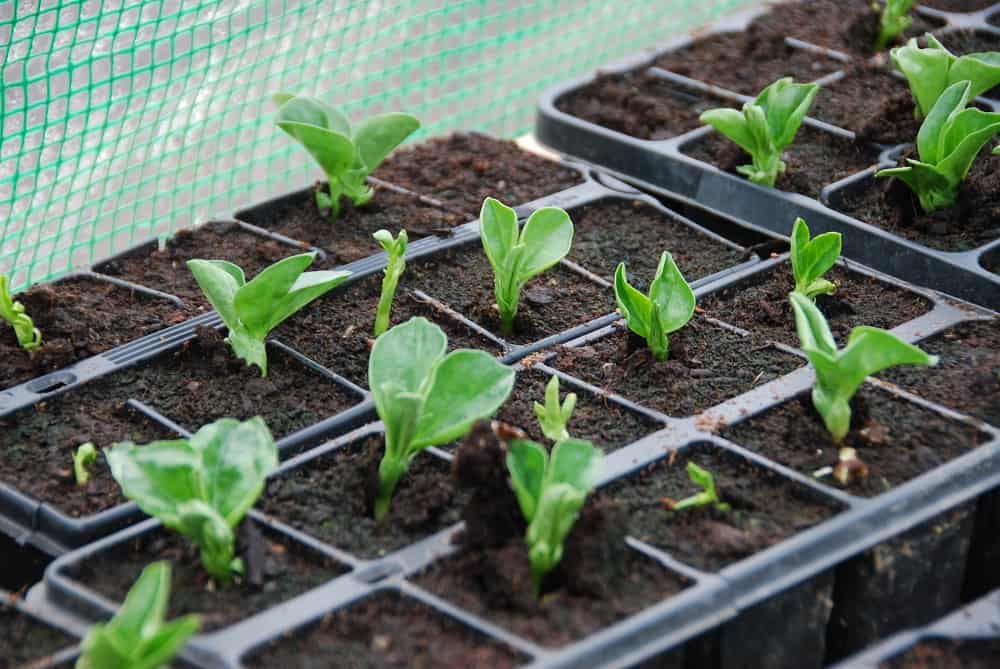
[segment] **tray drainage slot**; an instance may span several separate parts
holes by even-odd
[[[34,380],[27,385],[27,389],[36,394],[43,395],[74,384],[77,382],[77,378],[74,374],[67,372],[58,372]]]

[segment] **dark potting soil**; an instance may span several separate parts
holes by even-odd
[[[987,22],[995,26],[1000,26],[1000,12],[994,14],[988,18]]]
[[[839,508],[805,487],[782,477],[777,473],[709,444],[698,444],[661,460],[626,478],[610,485],[604,492],[623,507],[629,520],[629,535],[662,549],[681,561],[701,570],[715,572],[768,548],[835,515]],[[717,510],[714,506],[700,507],[677,512],[670,510],[670,504],[701,492],[701,488],[691,482],[686,471],[687,462],[693,462],[712,473],[721,499],[732,507],[727,511]]]
[[[394,594],[381,592],[345,609],[330,613],[304,631],[284,638],[244,661],[247,667],[299,669],[327,669],[331,667],[349,667],[359,669],[405,668],[426,669],[484,667],[504,669],[520,666],[527,658],[415,600]]]
[[[320,298],[298,312],[275,331],[274,336],[324,366],[362,387],[367,387],[368,364],[373,337],[373,329],[383,274],[379,272]],[[447,336],[450,348],[471,348],[485,350],[495,355],[501,353],[501,347],[491,340],[480,335],[457,319],[439,309],[436,305],[419,300],[409,288],[408,268],[400,281],[392,306],[390,326],[397,325],[417,316],[422,316],[440,326]]]
[[[268,376],[262,377],[258,367],[246,365],[223,340],[223,333],[202,327],[197,338],[178,349],[161,355],[148,365],[137,367],[132,371],[136,397],[191,431],[223,417],[245,420],[258,415],[263,417],[276,440],[337,414],[359,403],[361,399],[277,348],[268,347]]]
[[[26,614],[20,612],[0,600],[0,667],[9,668],[22,667],[31,662],[37,662],[48,656],[75,645],[77,640],[65,633],[47,625]]]
[[[372,236],[378,230],[385,229],[396,235],[400,229],[406,229],[410,240],[434,234],[449,235],[452,228],[467,222],[467,218],[424,202],[415,196],[376,186],[373,199],[358,208],[342,197],[340,214],[332,221],[327,212],[318,209],[312,189],[296,197],[285,200],[274,206],[267,205],[239,212],[239,219],[279,234],[324,249],[328,255],[326,262],[329,266],[344,264],[369,256],[382,249]]]
[[[860,220],[926,246],[947,251],[966,251],[980,246],[1000,237],[1000,157],[990,154],[996,142],[989,142],[980,152],[959,189],[956,205],[926,214],[911,190],[900,180],[889,178],[875,179],[843,190],[832,200],[833,207]],[[900,164],[904,165],[907,154],[900,158]]]
[[[580,183],[584,180],[579,173],[555,162],[520,149],[514,142],[492,138],[478,133],[456,133],[448,136],[436,138],[395,152],[375,171],[374,176],[440,201],[473,217],[478,216],[484,199],[489,196],[496,198],[510,206],[516,206]]]
[[[13,330],[4,322],[0,322],[0,389],[10,387],[105,351],[186,319],[185,311],[171,301],[141,293],[103,281],[81,277],[50,284],[40,284],[13,296],[14,300],[21,303],[42,335],[42,346],[31,355],[20,348]]]
[[[838,286],[834,295],[822,295],[817,298],[817,305],[827,319],[835,339],[843,346],[852,328],[861,325],[890,329],[930,311],[933,305],[928,299],[890,283],[850,270],[838,265],[827,272],[826,277]],[[792,309],[787,296],[795,288],[790,263],[783,263],[769,271],[757,274],[737,284],[712,293],[700,300],[699,305],[708,315],[772,340],[793,346],[799,345]]]
[[[687,226],[641,201],[627,202],[617,198],[572,210],[571,215],[575,227],[573,244],[568,259],[611,282],[619,262],[625,262],[629,281],[638,288],[645,289],[654,276],[662,251],[669,251],[686,279],[690,282],[731,267],[746,259],[746,253],[732,248]]]
[[[0,540],[0,564],[4,564],[4,569],[0,571],[0,589],[22,596],[34,585],[43,579],[45,570],[54,558],[31,545],[23,545],[6,535],[1,535]]]
[[[560,265],[556,265],[527,283],[522,289],[513,333],[501,334],[499,314],[495,306],[493,270],[478,241],[427,258],[412,267],[410,285],[438,299],[501,338],[517,344],[531,343],[613,312],[615,308],[613,291],[587,279]]]
[[[960,29],[936,35],[944,46],[955,55],[960,56],[972,53],[991,52],[1000,51],[1000,34],[981,30],[965,29]],[[984,93],[983,96],[995,100],[1000,100],[1000,85]]]
[[[846,490],[855,495],[873,497],[963,455],[983,441],[985,435],[970,425],[944,418],[929,410],[878,389],[863,386],[851,401],[852,415],[851,430],[840,445],[832,441],[808,393],[802,395],[722,430],[722,436],[810,476],[820,468],[836,466],[840,447],[853,447],[869,470],[868,476],[847,484]],[[831,486],[840,486],[830,475],[819,480]]]
[[[873,145],[854,142],[848,139],[803,125],[791,146],[786,149],[783,158],[787,165],[786,172],[778,177],[775,187],[781,190],[799,193],[814,198],[818,197],[822,188],[853,174],[860,172],[877,163],[879,151]],[[732,174],[737,174],[737,166],[751,164],[750,156],[734,143],[715,131],[682,146],[682,152]]]
[[[642,340],[619,327],[611,334],[579,347],[562,347],[553,365],[592,384],[673,417],[687,417],[726,401],[802,366],[803,362],[795,356],[779,350],[763,339],[753,335],[743,336],[710,323],[697,316],[680,330],[669,335],[669,358],[663,362],[656,362]]]
[[[719,99],[708,99],[655,75],[644,72],[631,72],[623,74],[599,74],[593,82],[558,99],[555,106],[561,111],[602,126],[640,139],[655,140],[668,139],[701,126],[699,115],[709,109],[736,104]]]
[[[995,425],[1000,425],[1000,320],[966,322],[921,342],[919,346],[926,352],[940,356],[939,365],[931,368],[897,367],[881,373],[880,377],[922,397]]]
[[[896,657],[879,665],[883,669],[993,669],[1000,665],[1000,641],[992,639],[947,640],[943,639],[930,639],[923,641]]]
[[[980,261],[982,265],[986,270],[995,274],[1000,274],[1000,248],[996,248],[981,257]]]
[[[259,508],[279,520],[363,559],[374,559],[427,537],[458,522],[465,497],[456,492],[447,462],[426,453],[417,456],[396,488],[388,514],[380,523],[373,519],[373,505],[378,482],[377,469],[384,450],[382,437],[371,437],[357,444],[338,449],[278,477],[269,480],[265,494],[258,503]]]
[[[920,4],[926,7],[943,11],[966,13],[977,12],[988,8],[996,4],[996,0],[922,0]]]
[[[189,311],[206,311],[211,308],[185,263],[191,259],[221,259],[235,263],[243,269],[248,280],[275,261],[306,251],[245,231],[233,222],[210,222],[197,227],[178,231],[166,244],[164,249],[145,254],[138,254],[100,264],[98,268],[100,272],[178,296],[189,304]]]
[[[821,87],[810,113],[815,118],[856,133],[860,140],[889,145],[914,142],[921,124],[914,116],[915,105],[906,80],[894,75],[882,64],[863,62],[849,67],[843,79]]]
[[[814,81],[839,69],[842,63],[830,57],[788,45],[780,35],[751,26],[746,32],[716,34],[701,38],[689,45],[663,55],[655,61],[655,65],[672,72],[731,90],[746,95],[755,96],[765,87],[780,78],[789,76],[800,82]]]
[[[106,548],[76,564],[69,575],[76,582],[114,602],[122,601],[144,567],[156,560],[167,560],[171,563],[172,575],[168,619],[194,613],[201,615],[201,633],[210,632],[242,620],[303,593],[345,572],[344,566],[327,557],[312,551],[282,535],[262,530],[263,584],[255,585],[246,579],[236,579],[228,585],[214,584],[201,563],[198,549],[181,535],[162,528],[157,528],[138,537]],[[237,553],[243,552],[243,546],[237,543]]]

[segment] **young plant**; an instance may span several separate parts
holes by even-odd
[[[693,317],[696,297],[668,252],[663,252],[647,297],[627,282],[625,263],[620,263],[616,269],[614,287],[617,305],[631,331],[645,339],[656,360],[665,361],[668,355],[668,335],[684,326]]]
[[[994,148],[992,152],[995,155],[1000,155],[1000,146],[998,146]]]
[[[117,614],[108,623],[93,625],[82,643],[82,650],[75,669],[155,669],[171,661],[200,626],[200,618],[196,615],[189,615],[165,623],[170,593],[171,570],[168,562],[156,562],[146,567],[131,588]]]
[[[24,306],[19,302],[13,300],[9,290],[9,280],[6,275],[0,274],[0,318],[8,323],[14,330],[19,345],[30,354],[40,347],[42,342],[42,336],[40,332],[34,325],[33,321],[25,312]]]
[[[387,253],[388,260],[381,286],[381,292],[376,314],[374,330],[374,336],[378,337],[389,328],[392,303],[400,279],[405,269],[405,257],[408,241],[408,236],[405,229],[400,230],[395,240],[388,230],[378,230],[373,236]]]
[[[305,272],[315,258],[315,253],[311,252],[285,258],[266,268],[248,283],[240,266],[223,260],[188,260],[187,265],[208,300],[221,317],[228,329],[227,340],[237,357],[259,367],[263,376],[267,376],[267,357],[265,339],[270,331],[297,311],[343,282],[352,273],[343,271],[323,271]]]
[[[486,198],[481,208],[480,225],[483,247],[494,271],[496,299],[500,314],[502,331],[508,333],[513,331],[514,320],[517,314],[521,289],[527,281],[558,263],[570,251],[574,230],[569,214],[557,207],[544,207],[533,212],[524,226],[519,230],[515,211],[494,198]]]
[[[832,294],[836,289],[836,285],[821,276],[835,264],[841,252],[842,242],[842,234],[835,232],[827,232],[810,239],[810,231],[805,221],[801,218],[796,218],[791,236],[790,255],[795,284],[795,291],[811,299],[821,294]]]
[[[834,441],[840,442],[849,431],[851,417],[850,400],[866,377],[890,367],[906,364],[930,366],[937,364],[937,357],[929,355],[920,349],[901,340],[885,330],[866,326],[855,327],[850,333],[846,347],[838,351],[826,319],[812,301],[803,295],[794,292],[789,295],[795,314],[796,326],[802,349],[814,367],[816,378],[812,392],[813,403]]]
[[[90,475],[89,468],[96,464],[97,454],[95,445],[91,442],[86,442],[78,447],[75,451],[73,456],[74,472],[75,481],[78,486],[82,487],[87,485],[90,479]]]
[[[164,526],[180,533],[198,546],[202,563],[208,573],[219,582],[228,583],[234,574],[243,574],[243,561],[235,555],[235,529],[263,490],[266,476],[277,466],[278,456],[272,435],[260,416],[243,422],[226,417],[201,428],[189,439],[157,441],[141,447],[127,441],[104,450],[111,472],[126,497],[136,502],[142,511],[161,520]]]
[[[340,207],[340,197],[345,196],[359,206],[369,201],[374,193],[367,185],[365,180],[381,163],[390,152],[421,126],[414,116],[401,113],[391,113],[375,116],[362,122],[352,129],[348,118],[341,112],[312,97],[278,93],[272,96],[279,108],[276,125],[303,146],[316,161],[328,178],[329,194],[316,190],[316,203],[321,210],[330,210],[332,219],[337,217]]]
[[[753,164],[741,166],[736,170],[755,184],[773,187],[779,175],[785,173],[786,165],[781,158],[784,151],[793,141],[819,90],[818,84],[796,84],[792,78],[782,78],[767,86],[753,102],[744,103],[742,111],[729,108],[712,109],[701,114],[700,121],[713,127],[749,153]]]
[[[945,48],[933,35],[928,34],[924,37],[929,45],[921,49],[916,39],[912,39],[904,46],[892,49],[890,53],[894,64],[906,77],[916,104],[916,115],[919,120],[928,115],[940,96],[950,87],[962,81],[970,81],[970,100],[1000,84],[1000,52],[975,53],[957,57]]]
[[[563,555],[563,545],[589,493],[595,486],[601,474],[603,463],[603,454],[589,442],[575,439],[562,440],[554,446],[550,456],[543,446],[531,441],[517,440],[511,442],[507,458],[507,465],[516,497],[528,527],[526,534],[533,584],[536,597],[540,595],[543,577],[559,563]]]
[[[577,402],[577,395],[573,393],[567,393],[564,402],[560,405],[559,390],[559,380],[557,376],[553,375],[547,385],[545,395],[545,404],[534,402],[534,409],[541,429],[544,436],[554,442],[559,442],[570,438],[567,429],[568,423]]]
[[[385,429],[385,452],[379,467],[379,487],[374,506],[375,519],[381,520],[388,511],[395,487],[415,456],[425,448],[450,442],[464,435],[477,419],[490,417],[506,400],[514,384],[515,372],[484,351],[461,349],[447,354],[447,337],[439,327],[420,316],[390,329],[375,341],[369,360],[369,383],[376,409]]]
[[[879,31],[874,46],[876,52],[884,49],[909,27],[913,20],[909,16],[915,0],[885,0],[879,19]]]
[[[965,107],[971,98],[971,85],[967,80],[954,84],[944,91],[922,124],[917,137],[919,160],[907,159],[908,166],[885,169],[876,173],[877,177],[896,177],[906,184],[917,196],[924,211],[929,212],[955,205],[959,187],[966,176],[980,150],[992,137],[1000,132],[1000,114]]]
[[[728,511],[731,507],[726,503],[722,502],[716,488],[713,475],[708,471],[690,460],[686,468],[690,480],[704,490],[677,502],[672,502],[670,506],[672,511],[679,511],[711,505],[720,511]]]

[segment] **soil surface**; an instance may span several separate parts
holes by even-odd
[[[915,105],[906,80],[895,75],[882,63],[861,62],[848,68],[844,78],[821,88],[810,113],[812,117],[856,133],[860,140],[889,145],[915,142],[921,123],[915,118]]]
[[[438,299],[501,338],[517,344],[531,343],[613,312],[615,308],[613,290],[599,285],[560,265],[556,265],[527,283],[522,289],[513,333],[501,334],[499,315],[495,303],[493,270],[478,241],[431,256],[409,270],[410,285]]]
[[[927,7],[943,11],[957,12],[962,13],[970,13],[986,9],[996,4],[996,0],[922,0],[920,4]]]
[[[484,199],[490,195],[510,206],[516,206],[583,182],[580,173],[549,160],[520,149],[514,142],[492,138],[478,133],[456,133],[445,137],[435,138],[395,152],[375,171],[374,176],[440,201],[471,217],[477,217]]]
[[[987,22],[995,26],[1000,26],[1000,13],[995,13],[988,18]]]
[[[975,53],[1000,51],[1000,34],[980,30],[963,29],[937,35],[942,44],[950,51],[958,56]],[[1000,85],[982,94],[985,97],[1000,101]],[[967,4],[978,4],[974,2]]]
[[[388,515],[377,524],[373,516],[373,505],[378,482],[377,469],[384,450],[383,441],[380,436],[329,453],[279,477],[269,480],[265,494],[258,503],[259,509],[286,523],[363,559],[378,558],[457,523],[465,500],[455,490],[447,463],[427,453],[417,456],[396,488]]]
[[[853,174],[860,172],[877,163],[878,151],[875,146],[857,142],[803,125],[800,129],[794,141],[786,150],[782,158],[787,164],[786,172],[778,177],[775,187],[781,190],[799,193],[816,199],[824,187]],[[737,167],[751,163],[750,156],[737,145],[717,132],[712,133],[686,144],[681,148],[684,153],[732,174],[737,174]]]
[[[709,444],[698,444],[679,453],[675,453],[608,487],[605,493],[624,508],[629,519],[629,534],[663,550],[679,560],[704,571],[715,572],[768,548],[836,514],[839,508],[803,486],[783,478],[779,474]],[[703,490],[691,481],[686,471],[687,462],[694,462],[711,473],[723,502],[731,506],[726,512],[711,506],[698,507],[675,512],[670,510],[670,505]]]
[[[21,303],[42,335],[42,346],[31,355],[20,348],[13,330],[4,322],[0,322],[0,389],[20,384],[40,375],[63,368],[77,361],[100,353],[183,320],[186,316],[182,308],[168,300],[144,294],[103,281],[88,278],[65,279],[57,283],[36,285],[13,296],[14,300]]]
[[[422,201],[418,197],[375,186],[374,199],[357,208],[346,198],[342,198],[340,215],[332,221],[327,212],[318,210],[313,190],[272,206],[267,205],[242,211],[238,215],[241,220],[322,249],[328,253],[326,264],[330,266],[345,264],[372,255],[382,249],[371,235],[382,228],[388,230],[395,236],[399,230],[405,228],[411,241],[430,234],[449,235],[452,228],[468,221],[467,217],[438,208]]]
[[[881,669],[992,669],[1000,665],[1000,641],[990,639],[974,640],[956,640],[930,639],[920,643],[898,656],[880,665]]]
[[[78,641],[69,635],[40,622],[29,616],[20,612],[0,601],[0,667],[19,667],[33,661],[38,661],[43,658],[75,645]]]
[[[923,351],[940,356],[939,365],[931,368],[899,367],[882,372],[879,376],[905,389],[942,405],[981,419],[994,425],[1000,425],[1000,320],[986,322],[967,322],[919,343]]]
[[[32,546],[20,544],[8,536],[3,534],[0,538],[0,559],[4,563],[4,568],[0,573],[0,589],[22,596],[27,593],[28,589],[43,579],[45,570],[54,558]]]
[[[331,667],[349,667],[361,669],[399,668],[426,669],[485,667],[503,669],[520,666],[527,658],[415,600],[384,592],[374,595],[350,607],[327,615],[303,632],[287,637],[245,660],[244,664],[250,667],[298,669],[327,669]]]
[[[928,410],[881,390],[863,386],[851,401],[852,415],[851,430],[840,445],[832,441],[808,394],[804,394],[723,430],[722,436],[810,476],[818,469],[837,465],[840,447],[855,447],[859,458],[868,466],[869,474],[848,484],[846,490],[855,495],[873,497],[963,455],[983,441],[985,435],[969,425],[946,419]],[[841,486],[831,475],[819,480],[830,486]]]
[[[981,263],[984,268],[989,271],[996,274],[1000,274],[1000,247],[982,256]]]
[[[701,126],[699,119],[701,113],[713,108],[737,105],[720,99],[712,98],[708,99],[655,75],[642,72],[632,72],[623,74],[599,74],[595,81],[556,100],[556,107],[564,112],[602,126],[640,139],[653,140],[668,139]]]
[[[690,45],[663,55],[655,61],[655,65],[672,72],[719,86],[746,95],[755,96],[765,87],[780,78],[789,76],[800,82],[813,81],[838,70],[843,63],[835,59],[791,46],[770,30],[752,26],[746,32],[715,34],[699,39]]]
[[[861,325],[890,329],[930,311],[934,305],[922,296],[876,278],[835,266],[825,276],[837,285],[837,291],[832,295],[822,295],[817,298],[817,305],[825,316],[836,340],[843,346],[852,328]],[[769,339],[797,347],[799,343],[792,309],[787,296],[795,288],[790,263],[783,263],[769,271],[757,274],[747,280],[715,292],[701,299],[699,305],[708,315]]]
[[[663,362],[656,362],[647,349],[644,341],[619,327],[616,331],[589,344],[575,348],[562,347],[553,365],[592,384],[673,417],[685,417],[698,413],[794,370],[805,364],[795,356],[781,351],[761,338],[740,335],[710,323],[696,316],[685,327],[669,336],[669,359]]]
[[[983,147],[958,191],[957,205],[928,214],[923,211],[917,198],[907,186],[899,180],[890,178],[877,179],[843,190],[833,199],[832,206],[849,215],[905,238],[933,248],[949,251],[963,251],[973,249],[1000,237],[1000,156],[991,155],[992,148],[998,144],[994,140]],[[917,157],[907,152],[898,162],[905,166],[905,157]]]
[[[160,528],[130,541],[117,544],[79,563],[70,576],[75,581],[115,602],[121,602],[144,567],[156,560],[167,560],[171,563],[172,577],[168,619],[194,613],[201,615],[201,633],[210,632],[242,620],[305,592],[347,571],[344,567],[329,558],[313,552],[285,537],[262,530],[263,570],[263,585],[257,586],[245,579],[237,579],[227,585],[214,584],[201,564],[197,548],[181,535]],[[238,543],[237,550],[241,554],[244,548]]]
[[[612,283],[618,262],[625,262],[629,281],[638,288],[645,290],[654,276],[662,251],[669,251],[686,279],[690,282],[734,266],[747,258],[747,253],[730,247],[689,227],[641,201],[628,202],[623,200],[612,199],[573,210],[571,214],[575,226],[573,245],[567,258]]]

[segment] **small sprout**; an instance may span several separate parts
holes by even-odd
[[[890,53],[893,63],[906,77],[916,104],[916,116],[920,120],[929,114],[944,91],[959,82],[966,81],[970,83],[969,101],[1000,84],[1000,53],[994,52],[973,53],[957,57],[947,50],[933,35],[927,34],[925,38],[929,45],[925,48],[919,47],[916,39],[912,39],[904,46],[892,49]]]
[[[315,259],[315,252],[310,252],[289,257],[270,265],[248,283],[240,266],[223,260],[188,260],[187,265],[206,297],[225,323],[229,331],[227,340],[237,357],[259,367],[263,376],[267,376],[267,357],[265,339],[270,331],[297,311],[343,282],[352,273],[343,271],[323,271],[305,272]]]
[[[559,442],[570,438],[567,427],[570,418],[575,408],[578,396],[574,393],[568,393],[560,406],[559,391],[559,380],[557,376],[553,375],[547,385],[545,393],[545,405],[534,401],[534,409],[541,429],[544,436],[554,442]]]
[[[18,343],[26,352],[32,353],[42,345],[42,335],[31,319],[25,312],[23,304],[13,300],[9,291],[8,278],[5,274],[0,274],[0,318],[8,323],[14,330]]]
[[[793,141],[819,90],[818,84],[797,84],[790,77],[777,80],[764,89],[753,102],[744,103],[742,111],[728,108],[712,109],[701,114],[700,121],[711,126],[744,149],[752,157],[752,165],[740,166],[737,170],[755,184],[773,187],[779,175],[785,173],[786,165],[781,158],[784,151]]]
[[[352,130],[349,119],[341,112],[312,97],[280,93],[271,96],[279,108],[276,125],[305,147],[328,177],[329,195],[317,189],[316,200],[320,210],[331,210],[331,218],[336,218],[340,208],[340,198],[345,195],[357,206],[363,205],[373,197],[373,190],[366,185],[366,179],[381,163],[390,152],[421,126],[414,116],[401,113],[391,113],[375,116],[364,121]]]
[[[914,0],[886,0],[880,14],[879,31],[874,47],[877,52],[884,49],[891,43],[911,25],[912,19],[908,16],[914,4]]]
[[[617,305],[631,331],[645,339],[656,360],[665,361],[668,355],[668,339],[667,335],[679,329],[689,322],[693,315],[695,307],[695,295],[668,252],[663,252],[647,296],[628,283],[624,262],[618,265],[615,275],[614,288]]]
[[[686,468],[690,481],[703,488],[701,492],[676,502],[670,502],[669,506],[672,511],[678,511],[712,505],[719,511],[728,511],[730,508],[729,504],[722,502],[716,488],[713,475],[708,471],[690,460]]]
[[[563,555],[563,544],[585,502],[587,496],[597,483],[603,467],[603,453],[587,441],[568,439],[555,444],[550,457],[544,447],[532,441],[518,440],[511,442],[507,458],[507,464],[513,488],[523,515],[528,524],[526,535],[535,596],[540,596],[543,577],[559,563]]]
[[[374,508],[375,520],[381,520],[388,511],[395,487],[415,456],[425,448],[450,442],[464,435],[476,420],[489,417],[505,402],[514,384],[515,372],[484,351],[461,349],[447,354],[447,339],[441,328],[422,317],[415,317],[403,324],[393,327],[375,341],[369,360],[369,383],[376,409],[385,429],[385,453],[379,465],[379,486]]]
[[[109,622],[92,626],[82,644],[82,652],[75,669],[155,669],[171,661],[200,626],[200,618],[196,615],[188,615],[168,622],[164,621],[169,602],[171,573],[169,562],[161,561],[147,566],[130,589],[121,607]]]
[[[377,231],[373,236],[389,256],[381,287],[381,292],[376,314],[374,330],[374,336],[378,337],[386,331],[390,324],[391,307],[398,284],[406,265],[405,258],[408,242],[408,236],[405,229],[401,230],[395,240],[389,231],[383,229]]]
[[[1000,156],[1000,145],[999,145],[993,149],[992,153],[995,155],[996,155]]]
[[[833,476],[841,485],[846,486],[857,480],[868,476],[868,467],[857,455],[857,451],[853,448],[846,447],[839,450],[839,461],[833,470]]]
[[[227,417],[202,427],[189,439],[157,441],[141,447],[129,442],[119,443],[104,451],[112,473],[126,497],[136,502],[142,511],[161,520],[164,526],[185,536],[199,547],[202,564],[210,575],[221,583],[228,583],[234,574],[243,574],[243,561],[235,555],[235,530],[263,490],[266,476],[278,465],[277,451],[272,435],[260,416],[242,422]]]
[[[73,455],[74,473],[76,484],[81,487],[86,486],[90,478],[89,468],[96,464],[97,454],[95,445],[91,442],[86,442],[78,447]]]
[[[821,294],[832,294],[836,289],[836,285],[821,276],[835,264],[841,252],[842,240],[841,234],[837,232],[829,232],[818,235],[810,240],[810,231],[805,221],[801,218],[796,218],[791,237],[791,262],[795,283],[795,291],[811,299]]]
[[[501,330],[506,333],[511,333],[518,308],[521,289],[527,281],[547,270],[566,256],[570,249],[575,229],[569,216],[564,210],[556,207],[544,207],[533,212],[524,226],[519,232],[516,211],[493,198],[486,198],[481,208],[480,227],[484,249],[494,271],[496,298],[501,320]]]
[[[850,400],[866,377],[889,367],[906,364],[931,366],[937,364],[937,357],[929,355],[920,349],[899,339],[888,331],[868,326],[855,327],[850,333],[846,347],[838,351],[827,321],[813,302],[804,296],[794,292],[789,295],[795,314],[796,326],[802,349],[814,367],[816,379],[812,392],[813,403],[834,441],[840,442],[849,431],[851,417]]]
[[[951,86],[940,96],[920,128],[917,139],[919,160],[907,159],[908,166],[885,169],[876,173],[877,177],[896,177],[906,184],[918,197],[921,207],[928,213],[943,208],[953,206],[956,202],[960,185],[967,175],[978,153],[987,142],[1000,131],[1000,113],[985,112],[976,108],[967,109],[966,105],[971,98],[971,85],[967,80]]]

